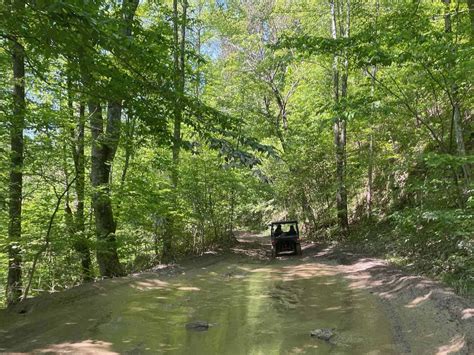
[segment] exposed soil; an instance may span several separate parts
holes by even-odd
[[[345,278],[351,281],[351,287],[362,288],[377,296],[391,322],[394,337],[399,346],[400,351],[404,353],[469,354],[474,353],[474,307],[471,301],[456,295],[454,291],[439,283],[420,276],[410,275],[393,266],[381,259],[364,257],[359,255],[328,248],[315,253],[314,258],[325,258],[337,264]]]
[[[285,256],[270,260],[268,237],[242,234],[237,245],[228,252],[213,253],[183,261],[178,265],[163,267],[123,278],[104,280],[59,293],[35,298],[0,313],[0,352],[73,353],[116,353],[229,354],[279,354],[283,353],[390,354],[408,353],[419,354],[474,354],[474,306],[437,282],[403,273],[384,261],[310,244],[303,245],[303,257]],[[331,329],[331,336],[310,336],[324,333]]]

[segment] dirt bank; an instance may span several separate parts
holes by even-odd
[[[408,353],[469,354],[474,353],[474,307],[471,301],[458,296],[450,289],[439,283],[423,277],[408,274],[394,267],[384,260],[366,257],[348,252],[330,248],[319,250],[313,247],[307,246],[307,253],[310,257],[334,263],[346,279],[350,280],[352,287],[364,289],[377,296],[392,324],[393,333],[402,351]]]
[[[171,267],[165,267],[119,279],[105,280],[59,293],[32,299],[9,310],[0,312],[0,352],[107,353],[143,353],[202,354],[249,354],[314,353],[363,354],[368,353],[391,354],[405,353],[422,354],[473,354],[474,312],[471,304],[438,284],[423,278],[406,275],[382,261],[306,244],[303,257],[285,256],[272,261],[269,257],[269,247],[267,238],[245,234],[239,237],[239,243],[230,251],[189,259]],[[310,337],[310,332],[316,328],[334,329],[335,336],[328,341]],[[200,324],[199,331],[193,331],[189,324]]]

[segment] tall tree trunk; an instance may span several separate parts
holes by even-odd
[[[343,234],[347,234],[349,226],[348,219],[347,193],[346,182],[346,172],[347,160],[346,156],[347,132],[347,123],[346,119],[341,119],[339,115],[339,127],[340,137],[336,149],[338,158],[337,159],[337,173],[338,189],[337,193],[338,211],[338,216]],[[344,72],[341,79],[341,97],[345,103],[347,97],[348,65],[347,57],[344,61]]]
[[[124,191],[123,190],[126,180],[127,175],[130,164],[134,151],[134,139],[136,124],[136,117],[129,111],[126,118],[125,124],[125,142],[124,146],[125,154],[125,158],[124,165],[120,179],[120,191]]]
[[[72,122],[76,121],[76,129],[71,129],[71,148],[76,178],[75,183],[75,212],[73,213],[68,203],[66,203],[66,213],[71,216],[69,223],[70,227],[68,228],[73,239],[73,246],[75,250],[79,255],[81,260],[82,277],[83,281],[92,281],[91,257],[85,233],[84,207],[85,193],[85,163],[84,147],[85,125],[85,105],[81,102],[79,106],[79,114],[76,119],[74,113],[74,103],[72,89],[72,82],[68,78],[68,108],[70,117]]]
[[[369,141],[368,165],[367,180],[366,206],[367,208],[367,217],[369,220],[372,216],[372,206],[373,184],[374,157],[374,141],[373,126],[373,122],[371,122]],[[371,96],[373,100],[375,93],[375,82],[377,71],[377,66],[373,66],[372,70],[371,81]],[[372,111],[375,111],[375,106],[372,104]],[[373,115],[373,113],[370,114]]]
[[[367,181],[366,204],[366,209],[367,217],[369,220],[372,216],[372,206],[373,184],[373,133],[370,133],[369,140],[369,155],[368,160]]]
[[[374,135],[373,133],[374,127],[373,117],[375,109],[375,105],[373,103],[370,116],[370,126],[369,145],[368,160],[367,181],[366,204],[366,210],[367,218],[370,219],[372,218],[372,209],[373,187],[374,156]],[[371,96],[373,102],[375,93],[375,87],[377,71],[377,67],[375,64],[372,68],[371,81]],[[377,0],[375,4],[375,28],[377,32],[377,30],[379,13],[380,9],[380,4],[379,0]]]
[[[455,136],[457,151],[458,156],[462,157],[466,157],[466,152],[465,148],[463,130],[461,116],[461,111],[459,101],[458,89],[456,84],[454,84],[452,89],[453,105],[452,103],[453,117],[453,125]],[[468,188],[470,182],[471,176],[470,168],[467,162],[462,165],[462,170],[465,182],[466,188]]]
[[[21,224],[22,220],[22,205],[23,167],[24,151],[23,132],[25,124],[26,105],[25,98],[25,69],[24,48],[18,41],[17,36],[12,36],[12,44],[11,48],[14,86],[13,84],[13,113],[10,124],[10,143],[11,147],[10,160],[9,199],[8,254],[8,275],[6,291],[7,305],[11,305],[16,303],[20,300],[22,292],[22,284],[21,280],[22,274],[21,264],[22,262],[20,245],[22,232]],[[13,14],[20,15],[24,11],[25,3],[21,0],[14,0],[12,6]]]
[[[117,249],[115,233],[116,229],[116,224],[114,219],[110,195],[110,188],[109,184],[110,176],[110,170],[112,159],[108,153],[116,148],[118,130],[116,129],[111,131],[109,126],[105,133],[101,105],[93,100],[90,100],[88,104],[92,134],[91,167],[91,183],[93,190],[92,199],[92,203],[94,211],[97,242],[97,260],[101,275],[110,277],[123,275],[124,273],[117,254]],[[109,107],[109,122],[110,120],[110,112],[114,109]]]
[[[188,5],[187,0],[183,0],[182,5],[181,26],[179,26],[178,0],[173,0],[174,50],[174,76],[175,80],[174,84],[175,92],[174,118],[173,141],[172,156],[173,154],[173,161],[172,182],[174,187],[177,187],[179,178],[178,173],[179,158],[181,143],[181,130],[182,114],[185,79],[185,44],[187,17],[187,9]]]
[[[348,232],[348,219],[347,196],[345,181],[346,151],[346,124],[345,120],[341,118],[341,114],[339,110],[340,99],[341,97],[344,101],[347,97],[348,64],[347,57],[344,61],[344,70],[340,81],[339,62],[339,58],[335,54],[333,62],[333,93],[337,112],[334,124],[334,139],[336,154],[336,178],[337,182],[336,201],[337,214],[341,231],[345,236]],[[338,38],[337,29],[336,5],[335,0],[330,0],[331,20],[331,32],[333,40]],[[349,35],[348,30],[349,23],[347,23],[347,28],[344,35]],[[348,4],[347,15],[349,21],[349,6]]]
[[[129,110],[126,116],[124,132],[125,134],[125,141],[123,145],[124,147],[125,158],[123,167],[122,172],[120,178],[120,184],[119,193],[122,194],[124,190],[126,180],[131,161],[133,157],[134,151],[134,139],[136,124],[136,118]],[[120,198],[117,202],[117,209],[118,219],[120,220],[122,213],[122,201]]]
[[[85,144],[85,104],[80,101],[79,114],[77,125],[75,148],[75,156],[74,158],[76,174],[76,195],[77,199],[76,214],[76,219],[77,229],[83,233],[85,230],[84,203],[85,199],[85,156],[84,152]]]
[[[179,181],[179,161],[181,145],[181,128],[184,100],[185,78],[185,67],[186,61],[185,50],[186,38],[187,12],[188,4],[187,0],[182,0],[182,13],[180,22],[178,8],[178,0],[173,0],[173,28],[174,50],[173,54],[174,64],[174,88],[175,92],[174,111],[173,134],[172,159],[171,181],[176,194]],[[173,217],[169,216],[166,219],[166,231],[163,241],[163,246],[162,261],[169,262],[173,257],[173,243],[172,239],[176,229],[175,226],[176,222]]]
[[[202,78],[201,69],[201,65],[199,61],[197,61],[196,68],[196,76],[195,89],[195,93],[196,99],[199,99],[201,90],[201,76]],[[202,52],[201,45],[202,27],[199,25],[196,30],[197,31],[196,38],[195,50],[197,55],[200,57],[201,55],[201,50]],[[199,11],[198,15],[202,14],[201,13],[201,8],[200,6],[198,11]]]
[[[458,87],[456,83],[454,83],[451,88],[451,97],[450,97],[452,109],[452,126],[454,133],[457,155],[460,157],[465,157],[466,153],[464,141],[460,104],[459,102]],[[465,163],[461,165],[464,184],[464,200],[467,200],[471,176],[469,164]],[[445,18],[445,33],[451,33],[452,31],[450,8],[451,0],[441,0],[444,2],[446,9]]]
[[[105,131],[101,107],[99,103],[92,100],[88,103],[92,134],[92,153],[91,182],[94,189],[92,199],[98,243],[97,248],[97,260],[101,275],[110,277],[123,275],[124,271],[117,254],[116,231],[116,222],[114,218],[110,194],[111,168],[119,142],[121,129],[122,98],[120,93],[108,101],[107,120]],[[122,20],[121,34],[124,38],[132,36],[132,22],[140,0],[123,0],[121,12]],[[111,87],[118,87],[117,83],[112,79]]]
[[[178,96],[179,92],[179,69],[180,67],[179,62],[180,58],[179,51],[179,21],[178,4],[178,0],[173,0],[173,36],[174,48],[173,52],[174,74],[174,88],[175,92],[174,113],[173,140],[172,154],[173,162],[172,181],[174,186],[177,186],[177,177],[176,166],[179,159],[179,147],[180,143],[179,140],[180,136],[181,118],[180,101]]]

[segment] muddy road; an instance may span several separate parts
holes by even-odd
[[[423,278],[405,275],[379,260],[362,258],[306,244],[303,257],[285,256],[272,261],[268,256],[267,238],[242,235],[239,244],[228,253],[191,259],[175,266],[119,279],[105,280],[52,295],[38,297],[7,311],[0,312],[0,352],[103,353],[238,354],[397,354],[401,353],[428,354],[472,353],[474,311],[468,302],[437,284]],[[329,340],[309,336],[314,329],[330,329],[333,334]]]

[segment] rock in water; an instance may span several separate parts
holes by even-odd
[[[205,321],[194,321],[196,322],[191,322],[186,324],[186,328],[187,330],[200,331],[207,331],[209,328],[209,323]]]
[[[313,337],[315,337],[322,340],[328,341],[335,335],[334,330],[334,328],[323,328],[319,329],[316,329],[312,331],[311,331],[310,335]]]

